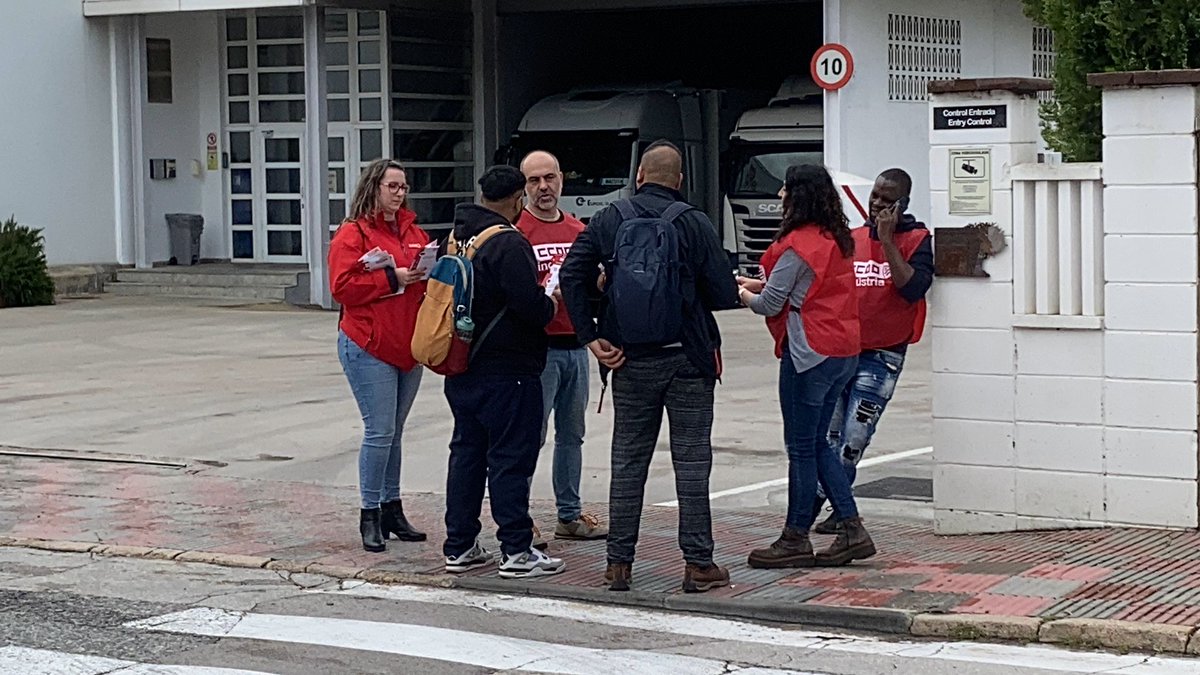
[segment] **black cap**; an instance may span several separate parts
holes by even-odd
[[[483,197],[489,201],[496,202],[510,197],[519,192],[523,192],[526,180],[523,174],[517,168],[506,165],[497,165],[488,168],[479,179],[478,183],[481,188]]]

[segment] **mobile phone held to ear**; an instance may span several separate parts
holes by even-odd
[[[901,198],[896,202],[895,201],[896,214],[900,215],[905,213],[910,203],[910,197],[906,196]]]

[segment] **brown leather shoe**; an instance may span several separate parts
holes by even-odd
[[[535,523],[532,528],[533,539],[532,540],[531,546],[536,549],[545,552],[548,548],[548,543],[542,535]]]
[[[780,537],[767,548],[755,549],[748,556],[748,566],[755,568],[794,568],[811,567],[815,565],[815,558],[813,549],[808,533],[786,527]]]
[[[870,536],[863,525],[861,518],[854,518],[840,521],[838,534],[829,548],[816,554],[816,565],[825,567],[842,566],[854,560],[861,560],[869,558],[876,554],[876,548]]]
[[[727,569],[714,564],[703,567],[691,564],[686,564],[682,588],[685,593],[701,593],[717,587],[729,586],[730,577]]]
[[[599,521],[595,516],[588,514],[582,514],[578,519],[569,522],[557,521],[555,532],[555,539],[576,540],[594,540],[607,538],[608,528],[601,525]]]
[[[632,578],[632,565],[629,563],[609,563],[604,576],[606,582],[609,586],[609,591],[629,591]]]

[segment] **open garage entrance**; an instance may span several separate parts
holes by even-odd
[[[706,211],[720,230],[726,249],[744,264],[754,263],[768,244],[778,222],[778,212],[765,213],[762,223],[749,222],[761,203],[778,207],[777,193],[788,164],[823,161],[823,95],[808,78],[809,59],[824,39],[822,2],[608,3],[607,9],[592,1],[587,9],[571,3],[501,2],[497,10],[495,144],[509,147],[495,159],[515,163],[530,149],[548,149],[560,157],[566,175],[563,207],[585,220],[609,203],[630,194],[637,156],[649,143],[662,137],[676,143],[685,154],[684,197]],[[761,136],[760,157],[746,153],[739,128],[752,118],[775,129]],[[746,205],[726,196],[732,189],[753,202]],[[778,113],[768,123],[759,113],[769,105]],[[779,97],[786,82],[788,95]]]
[[[525,111],[541,98],[573,89],[598,85],[625,86],[652,83],[673,83],[700,89],[718,88],[740,97],[746,106],[764,105],[789,75],[807,75],[810,57],[823,40],[822,2],[753,3],[710,4],[686,7],[647,2],[645,8],[601,11],[532,11],[503,13],[508,7],[535,3],[500,4],[498,64],[502,138],[513,131]]]

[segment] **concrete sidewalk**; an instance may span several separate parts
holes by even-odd
[[[51,307],[5,309],[0,324],[0,445],[157,456],[185,463],[214,462],[211,473],[232,477],[355,485],[363,422],[335,354],[337,313],[286,308],[221,308],[175,299],[107,297],[74,301]],[[715,394],[713,493],[780,478],[786,461],[776,399],[778,364],[762,321],[745,311],[719,312],[726,372]],[[403,485],[410,491],[440,492],[445,489],[446,455],[454,421],[443,395],[443,378],[427,371],[404,434]],[[889,407],[887,423],[872,443],[872,457],[932,445],[930,345],[923,341],[909,355],[902,386]],[[606,499],[609,480],[612,413],[611,397],[597,414],[600,383],[593,364],[581,493],[585,499]],[[929,479],[928,457],[864,470],[859,484],[896,475]],[[654,464],[646,494],[650,504],[675,499],[674,482],[668,461]],[[784,491],[777,486],[722,499],[723,506],[769,507],[778,503]],[[554,498],[550,477],[553,452],[541,452],[534,498]],[[658,448],[665,460],[669,452],[665,433]]]
[[[1124,529],[939,537],[924,528],[876,521],[869,524],[881,552],[876,558],[843,569],[753,570],[745,566],[746,552],[777,537],[782,515],[721,510],[713,512],[718,562],[731,567],[733,586],[701,595],[680,594],[682,563],[675,542],[675,509],[647,507],[634,575],[634,593],[611,593],[603,588],[604,542],[551,542],[551,551],[569,562],[566,574],[530,582],[498,580],[494,568],[452,579],[441,572],[442,497],[426,493],[406,496],[406,509],[414,523],[431,534],[426,544],[390,543],[386,554],[362,552],[356,529],[356,495],[353,489],[207,475],[204,470],[73,459],[39,459],[0,453],[0,542],[10,545],[276,569],[382,582],[426,583],[656,607],[840,628],[956,638],[1014,639],[1151,651],[1200,653],[1200,636],[1192,637],[1200,620],[1200,543],[1199,533]],[[534,515],[545,531],[553,526],[552,504],[536,503]],[[590,507],[603,516],[604,505]],[[485,511],[485,532],[492,531]]]

